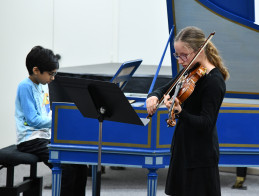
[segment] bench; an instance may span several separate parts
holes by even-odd
[[[42,196],[42,187],[43,177],[37,177],[37,162],[41,162],[40,161],[37,156],[31,154],[18,151],[16,145],[10,145],[10,146],[0,149],[0,169],[7,168],[6,181],[6,186],[4,186],[0,187],[0,195],[3,196],[19,196],[21,192],[22,194],[23,192],[23,196]],[[14,176],[15,178],[14,170],[15,166],[19,165],[22,164],[29,164],[30,166],[30,176],[28,177],[24,177],[22,182],[17,184],[18,185],[14,185]]]

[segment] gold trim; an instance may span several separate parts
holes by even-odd
[[[161,123],[160,116],[161,114],[165,114],[169,112],[166,110],[161,110],[163,111],[158,111],[157,114],[157,127],[156,142],[156,148],[170,148],[171,146],[171,144],[161,144],[159,143],[160,139],[160,121]],[[169,131],[172,129],[168,130]]]
[[[172,25],[175,25],[174,30],[174,31],[175,36],[177,31],[176,28],[176,24],[175,11],[175,4],[174,0],[172,0],[172,8],[173,16],[173,20],[174,24]]]
[[[79,109],[75,106],[70,106],[60,105],[56,105],[55,108],[55,113],[54,128],[54,143],[60,140],[57,139],[58,120],[58,110],[61,109]]]
[[[259,147],[259,144],[234,144],[222,143],[218,145],[221,147],[251,147],[249,148],[257,147],[255,148]]]
[[[198,0],[194,0],[206,9],[210,11],[218,16],[231,22],[246,28],[252,30],[256,32],[259,32],[259,30],[253,28],[245,25],[243,24],[228,18],[224,16],[219,14],[213,10],[209,8],[203,4]]]
[[[83,144],[94,145],[98,145],[98,141],[86,141],[68,140],[61,140],[57,139],[58,121],[58,113],[59,109],[70,109],[77,110],[79,109],[75,106],[56,105],[55,107],[55,111],[54,130],[54,143],[58,143],[77,144]],[[147,144],[140,144],[124,143],[106,142],[102,142],[102,145],[111,146],[131,147],[146,148],[150,148],[151,146],[151,134],[152,124],[152,120],[150,117],[150,121],[148,125],[148,133]],[[134,110],[138,113],[147,113],[146,111],[142,110]]]
[[[172,0],[172,7],[173,19],[174,25],[173,23],[174,27],[174,37],[176,37],[177,33],[176,19],[175,14],[175,4],[174,0]],[[176,67],[177,65],[176,69],[177,67],[177,73],[179,73],[180,69],[180,67],[178,61],[176,61]]]
[[[252,148],[255,147],[259,147],[259,144],[232,144],[222,143],[224,144],[219,144],[220,147],[248,147]],[[259,114],[259,111],[257,110],[220,110],[220,113],[246,113],[255,114]]]
[[[219,113],[248,113],[255,114],[259,114],[259,110],[220,110]]]
[[[165,114],[169,112],[166,110],[162,110],[164,111],[158,111],[157,114],[157,126],[156,143],[156,148],[170,148],[171,146],[171,144],[166,144],[160,145],[159,140],[160,142],[160,121],[161,123],[160,116],[161,114]],[[259,114],[259,111],[257,110],[220,110],[219,113],[246,113],[255,114]],[[259,145],[253,144],[220,144],[220,147],[259,147]]]
[[[221,107],[259,107],[259,104],[248,104],[234,103],[222,103]]]
[[[54,132],[53,130],[54,134],[54,143],[57,138],[57,132],[58,124],[56,123],[58,118],[58,108],[56,105],[55,109],[55,113],[54,124]]]
[[[226,91],[226,93],[239,94],[244,94],[251,95],[249,94],[255,95],[259,95],[259,93],[251,92],[246,92],[232,91]]]

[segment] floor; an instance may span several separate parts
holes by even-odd
[[[106,173],[102,175],[101,184],[101,196],[124,196],[132,194],[135,196],[140,196],[147,195],[147,170],[139,168],[127,168],[124,170],[111,170],[110,167],[106,167]],[[235,173],[221,171],[220,174],[221,184],[222,196],[259,196],[259,175],[247,175],[247,177],[244,185],[247,186],[247,190],[236,190],[231,188],[235,181]],[[167,171],[167,169],[159,169],[158,173],[157,196],[165,196],[164,191],[164,187]],[[51,184],[51,173],[49,169],[43,164],[39,163],[38,168],[38,176],[43,176],[43,186],[47,186]],[[29,175],[29,167],[25,165],[21,165],[16,167],[15,172],[15,183],[22,181],[23,176]],[[91,191],[92,182],[90,176],[88,179],[86,191],[86,196],[92,196],[92,189]],[[6,173],[6,169],[2,169],[0,172],[0,186],[3,186],[5,183]],[[51,189],[44,188],[42,196],[51,196]]]

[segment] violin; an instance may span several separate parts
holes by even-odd
[[[175,97],[179,100],[179,104],[181,105],[192,93],[194,90],[196,82],[202,77],[206,74],[206,68],[201,65],[198,65],[198,66],[182,79],[178,84],[179,85],[178,88],[176,87],[174,96],[173,97],[173,102],[169,110],[169,118],[167,119],[167,123],[168,127],[172,127],[176,125],[175,114],[176,113],[177,115],[178,111],[173,110]]]

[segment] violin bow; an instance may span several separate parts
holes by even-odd
[[[181,79],[182,77],[188,70],[192,64],[196,59],[201,52],[206,46],[215,34],[215,32],[212,32],[208,37],[201,47],[199,49],[197,53],[193,58],[189,64],[189,65],[185,67],[181,74],[179,75],[171,86],[167,91],[165,94],[166,95],[168,95],[176,85]],[[164,95],[159,101],[159,102],[156,107],[156,111],[164,102]],[[147,118],[151,116],[149,115],[148,115]]]

